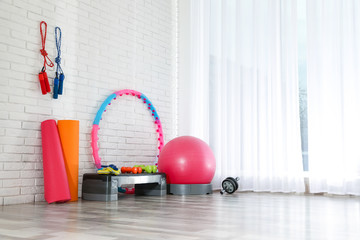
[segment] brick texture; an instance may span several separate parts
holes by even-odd
[[[95,171],[90,144],[92,122],[101,104],[112,92],[122,89],[132,89],[142,92],[152,101],[161,118],[166,142],[176,136],[177,131],[176,124],[177,49],[176,45],[177,7],[177,0],[69,0],[61,1],[39,0],[0,0],[0,205],[15,204],[44,200],[41,136],[40,122],[47,119],[80,119],[79,183],[83,173]],[[157,137],[152,117],[143,103],[134,97],[124,96],[115,100],[107,109],[100,124],[99,140],[100,154],[103,163],[113,163],[119,166],[130,166],[134,164],[150,164],[154,162],[157,151]],[[53,62],[56,55],[54,32],[55,25],[62,28],[62,67],[65,73],[64,93],[55,101],[50,94],[42,96],[37,75],[42,66],[41,45],[39,24],[43,19],[48,25],[46,49]],[[47,70],[51,87],[55,73],[54,68]]]

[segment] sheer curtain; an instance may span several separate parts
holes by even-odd
[[[229,176],[240,176],[240,190],[283,192],[304,192],[300,136],[298,80],[297,64],[296,1],[287,1],[273,0],[263,1],[241,0],[207,1],[196,0],[191,2],[190,27],[190,65],[189,77],[181,82],[179,98],[179,122],[183,118],[190,119],[185,123],[179,124],[179,134],[196,136],[208,141],[217,159],[217,168],[213,184],[218,188],[222,180]]]
[[[351,194],[360,195],[360,2],[356,0],[341,1],[337,0],[307,0],[308,70],[308,106],[309,142],[309,155],[310,191],[314,193],[325,192],[336,194]]]

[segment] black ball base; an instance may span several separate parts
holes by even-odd
[[[168,194],[179,195],[199,195],[212,194],[212,185],[210,184],[167,184],[167,192]]]

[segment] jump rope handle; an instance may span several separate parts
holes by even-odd
[[[48,92],[52,91],[51,90],[49,83],[48,77],[46,72],[45,71],[43,72],[44,80],[47,93]]]
[[[51,90],[48,79],[47,73],[43,70],[39,73],[39,79],[41,90],[43,95],[48,94],[46,93],[51,91]]]
[[[59,80],[57,74],[56,75],[56,76],[54,80],[53,91],[53,97],[54,99],[58,99],[59,87]]]
[[[39,76],[39,80],[41,89],[43,95],[47,94],[45,83],[44,76],[44,72],[40,72],[38,78]]]
[[[65,77],[66,76],[62,73],[61,72],[59,79],[59,83],[58,94],[61,95],[62,95],[63,89],[63,84]]]

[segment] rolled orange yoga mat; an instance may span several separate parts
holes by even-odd
[[[65,165],[70,192],[71,197],[71,201],[78,201],[78,181],[79,159],[79,120],[58,120],[58,128],[64,157]]]
[[[64,202],[70,200],[70,195],[68,182],[60,140],[57,126],[55,120],[46,120],[41,123],[42,146],[43,156],[44,189],[44,196],[45,200],[49,203],[58,202]]]

